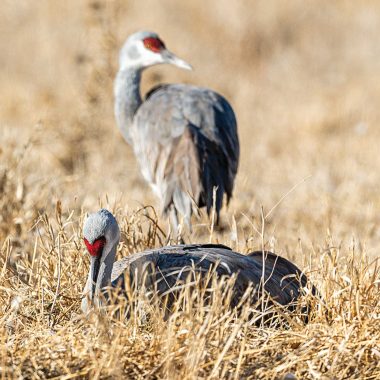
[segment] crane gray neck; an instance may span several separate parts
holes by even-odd
[[[95,288],[95,294],[92,294],[92,288],[91,286],[90,297],[93,301],[94,305],[101,306],[103,300],[107,301],[107,293],[103,289],[111,285],[113,265],[115,260],[116,252],[116,248],[117,244],[114,244],[109,252],[101,262]],[[91,284],[91,272],[90,270],[89,280]]]
[[[123,136],[130,145],[131,141],[130,129],[132,125],[134,115],[142,102],[140,92],[141,73],[143,69],[139,68],[125,68],[119,70],[116,77],[114,86],[115,106],[115,115],[118,126]]]

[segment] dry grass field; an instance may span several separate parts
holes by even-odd
[[[380,243],[380,1],[357,1],[193,0],[189,1],[119,0],[2,0],[0,10],[0,372],[2,378],[177,379],[380,379],[380,271],[378,262]],[[85,319],[80,312],[80,299],[90,263],[82,240],[82,225],[86,214],[105,206],[114,212],[121,226],[122,240],[119,256],[164,244],[167,224],[152,207],[158,203],[141,176],[130,147],[123,140],[114,122],[112,83],[117,68],[118,50],[127,35],[142,28],[157,31],[170,49],[195,67],[192,73],[168,66],[151,67],[143,76],[143,91],[160,82],[185,82],[213,88],[230,100],[237,114],[241,147],[241,160],[233,200],[222,214],[222,228],[214,232],[207,217],[195,222],[194,231],[185,237],[186,242],[220,242],[244,253],[265,247],[295,262],[312,279],[324,300],[312,300],[315,306],[309,325],[294,317],[282,328],[255,325],[245,313],[237,314],[223,306],[222,295],[209,307],[179,309],[167,320],[143,298],[130,320],[121,320],[96,313]],[[150,318],[143,317],[143,309],[148,307]]]

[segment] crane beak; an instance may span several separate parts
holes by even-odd
[[[91,300],[95,299],[94,298],[96,287],[97,280],[99,273],[101,258],[100,260],[100,255],[98,256],[91,256],[91,276],[92,280],[91,289]]]
[[[181,59],[171,52],[167,50],[165,50],[162,54],[165,64],[166,63],[172,64],[183,69],[189,70],[193,70],[192,66],[185,61]]]

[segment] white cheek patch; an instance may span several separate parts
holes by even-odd
[[[131,46],[127,51],[127,53],[128,59],[133,60],[139,59],[140,55],[136,46]]]

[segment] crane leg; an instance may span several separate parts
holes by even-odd
[[[174,205],[171,205],[169,217],[170,218],[170,222],[173,233],[174,237],[175,236],[178,234],[179,230],[179,226],[178,215]]]

